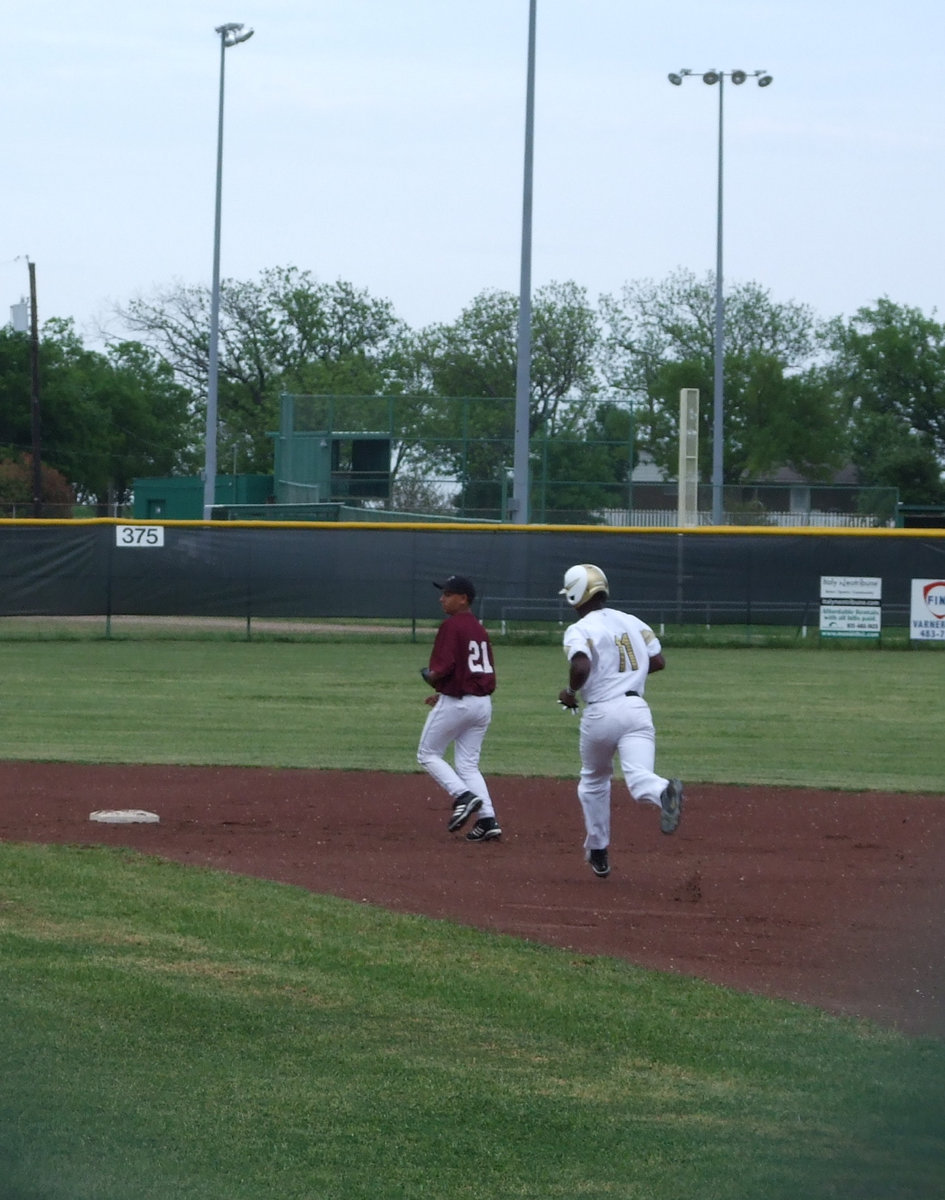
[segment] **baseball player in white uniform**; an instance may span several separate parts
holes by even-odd
[[[576,610],[579,619],[565,630],[563,645],[569,661],[569,683],[557,696],[566,709],[579,710],[578,695],[584,700],[580,729],[581,770],[578,791],[586,829],[585,852],[593,872],[602,879],[610,873],[609,858],[612,780],[615,755],[618,759],[632,799],[658,807],[662,833],[673,834],[679,825],[684,797],[681,781],[654,774],[655,730],[650,709],[643,695],[648,674],[665,668],[660,641],[652,629],[637,617],[608,607],[609,585],[603,571],[589,563],[569,568],[560,592]]]

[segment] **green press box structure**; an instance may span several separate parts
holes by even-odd
[[[135,478],[133,514],[135,520],[200,520],[203,516],[204,494],[204,481],[198,476],[158,478]],[[271,504],[273,496],[273,477],[268,475],[217,475],[214,506]]]

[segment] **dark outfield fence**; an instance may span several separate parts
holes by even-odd
[[[613,603],[632,609],[653,624],[816,624],[822,575],[882,577],[883,625],[907,625],[912,578],[945,578],[945,530],[685,530],[558,527],[221,523],[182,522],[128,525],[104,519],[84,521],[0,521],[0,616],[169,616],[259,618],[392,618],[418,621],[440,616],[432,583],[454,572],[471,575],[480,590],[475,609],[485,621],[559,620],[569,611],[557,595],[564,571],[575,562],[595,562],[609,575]]]

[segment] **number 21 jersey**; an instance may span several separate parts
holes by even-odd
[[[492,649],[488,634],[477,618],[470,611],[456,613],[445,619],[439,627],[431,654],[429,666],[436,674],[445,676],[436,686],[437,692],[454,697],[466,695],[490,695],[496,688],[496,679]]]

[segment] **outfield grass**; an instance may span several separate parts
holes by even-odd
[[[377,641],[313,642],[205,640],[169,641],[0,641],[0,675],[4,679],[2,756],[27,760],[251,765],[415,771],[415,745],[426,713],[418,670],[427,660],[428,644]],[[939,699],[945,682],[945,655],[934,653],[861,649],[845,652],[826,650],[674,647],[667,645],[668,670],[650,680],[647,693],[658,725],[658,767],[691,782],[761,783],[852,789],[941,792],[945,766]],[[505,645],[496,643],[499,688],[483,761],[486,773],[571,777],[578,769],[577,724],[558,707],[555,696],[566,679],[564,654],[558,645]]]
[[[723,1200],[924,1200],[941,1195],[945,1158],[941,1106],[945,1043],[915,1040],[789,1003],[763,1001],[703,983],[291,889],[107,849],[0,846],[0,1194],[4,1200],[487,1200],[598,1197]]]
[[[250,880],[103,849],[0,845],[0,1200],[488,1200],[599,1197],[720,1200],[924,1200],[945,1193],[945,1145],[941,1116],[945,1042],[916,1040],[799,1006],[761,1000],[702,983]],[[426,691],[418,673],[429,647],[408,642],[150,641],[0,641],[4,757],[28,760],[234,764],[413,771]],[[659,729],[659,763],[687,780],[940,792],[945,771],[939,715],[945,657],[937,653],[679,648],[667,645],[668,668],[647,689]],[[558,645],[496,645],[500,684],[483,765],[490,774],[576,775],[578,725],[554,703],[566,666]]]

